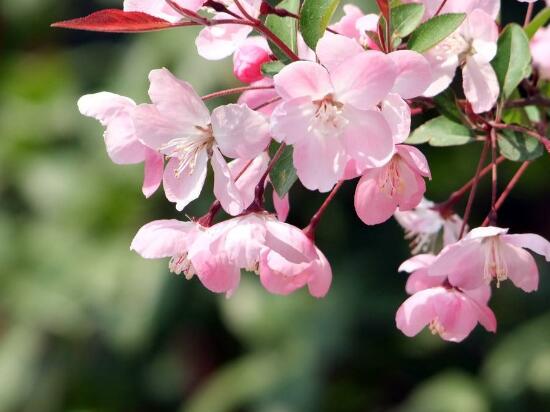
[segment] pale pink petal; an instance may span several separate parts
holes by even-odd
[[[313,262],[308,271],[308,288],[311,295],[318,298],[326,296],[332,284],[332,270],[330,264],[322,252],[317,248],[318,259]]]
[[[149,75],[150,84],[149,93],[150,98],[162,115],[176,123],[181,123],[181,128],[185,127],[191,129],[197,126],[207,127],[210,122],[210,115],[208,110],[201,98],[195,91],[190,84],[177,78],[166,69],[162,69],[152,70]]]
[[[269,124],[263,115],[252,110],[244,104],[229,104],[215,109],[212,113],[212,127],[214,136],[217,144],[223,154],[231,158],[253,159],[265,150],[270,140],[270,132]]]
[[[181,211],[192,201],[198,198],[202,190],[207,174],[207,166],[208,156],[205,150],[198,155],[195,166],[192,171],[185,170],[176,177],[176,171],[179,166],[179,160],[175,158],[170,159],[164,171],[163,182],[164,189],[167,199],[172,202],[176,203],[176,209]]]
[[[364,170],[367,167],[379,167],[388,163],[395,152],[392,132],[385,117],[379,111],[371,110],[358,110],[351,106],[345,105],[343,111],[342,116],[348,120],[348,125],[345,129],[342,136],[342,141],[345,148],[350,157],[355,160],[356,167],[360,170]]]
[[[261,89],[259,90],[249,90],[245,92],[239,97],[238,102],[240,104],[245,104],[252,109],[256,110],[265,115],[270,116],[278,103],[280,99],[277,93],[274,89]],[[262,80],[251,84],[251,86],[272,86],[274,81],[270,78],[265,78]]]
[[[356,27],[357,21],[364,15],[360,8],[354,5],[350,4],[345,4],[343,7],[344,15],[341,20],[331,26],[331,29],[344,36],[354,39],[359,39],[359,33]]]
[[[271,53],[266,39],[259,36],[252,36],[243,41],[239,46],[233,56],[233,73],[235,74],[236,78],[245,83],[251,83],[259,81],[263,78],[262,70],[262,65],[271,60]]]
[[[359,42],[364,46],[370,49],[375,50],[379,50],[379,46],[366,32],[377,32],[379,21],[379,15],[375,14],[368,14],[357,20],[356,25],[356,30],[360,33]]]
[[[244,208],[250,206],[254,199],[255,195],[255,190],[261,179],[267,170],[270,158],[268,154],[264,152],[252,160],[247,160],[237,159],[228,164],[232,176],[235,181],[236,186],[239,191]]]
[[[443,329],[439,335],[445,340],[453,342],[461,342],[469,335],[476,326],[478,321],[478,312],[466,295],[456,291],[449,291],[434,297],[431,302],[436,314],[437,320]]]
[[[447,293],[445,289],[441,287],[437,287],[418,292],[407,299],[399,308],[396,315],[396,327],[409,337],[413,337],[419,333],[436,317],[436,313],[431,302],[434,296]]]
[[[348,60],[345,64],[341,65],[331,72],[331,78],[334,85],[337,100],[346,104],[350,104],[359,109],[371,109],[383,100],[391,91],[395,83],[397,76],[397,67],[389,56],[377,51],[366,51]]]
[[[427,275],[427,269],[421,269],[412,273],[407,279],[405,289],[408,294],[412,295],[423,290],[429,289],[435,287],[442,286],[447,278],[445,277],[439,277],[431,276]]]
[[[392,90],[404,99],[408,99],[420,96],[425,92],[432,82],[432,72],[430,64],[426,58],[420,54],[413,51],[405,50],[400,50],[388,54],[397,67],[397,79]]]
[[[278,194],[274,188],[272,196],[273,204],[279,221],[284,222],[287,220],[290,209],[289,194],[287,193],[282,199]]]
[[[483,284],[478,288],[469,290],[467,289],[463,289],[463,292],[475,301],[482,305],[487,305],[490,299],[492,293],[492,289],[490,284]]]
[[[319,41],[317,45],[316,52],[320,62],[324,66],[331,72],[343,63],[347,64],[348,60],[357,55],[362,54],[364,50],[353,38],[349,38],[342,35],[326,32],[324,36]]]
[[[314,135],[315,131],[311,126],[315,118],[316,108],[310,97],[301,97],[281,103],[275,108],[271,117],[271,132],[276,140],[285,142],[292,145],[305,140],[306,141],[310,139],[310,135]]]
[[[130,249],[135,251],[143,257],[147,259],[153,259],[171,257],[187,251],[189,241],[193,239],[196,235],[197,227],[194,222],[184,222],[177,220],[158,220],[147,224],[140,228],[133,240]]]
[[[127,97],[108,92],[100,92],[98,93],[85,95],[80,98],[77,103],[80,113],[86,116],[94,118],[99,121],[103,126],[107,126],[113,119],[120,115],[121,112],[130,111],[137,106],[134,101]]]
[[[356,189],[354,203],[356,212],[358,216],[366,225],[373,225],[383,223],[391,217],[397,208],[397,201],[392,197],[388,196],[385,192],[381,191],[377,181],[380,171],[374,170],[372,171],[367,171],[364,176],[360,179]]]
[[[214,172],[214,193],[216,197],[220,202],[224,210],[229,214],[233,216],[238,215],[244,211],[245,207],[241,194],[236,185],[230,170],[225,160],[217,148],[214,146],[211,162],[212,168]]]
[[[501,236],[501,241],[518,247],[525,248],[529,249],[538,254],[545,257],[546,261],[550,261],[550,243],[546,239],[539,235],[535,234],[506,234]]]
[[[466,97],[472,106],[473,113],[482,113],[491,110],[496,103],[500,90],[498,80],[495,71],[489,63],[481,64],[477,63],[474,58],[468,57],[463,70],[463,86]]]
[[[537,265],[532,255],[524,249],[502,242],[500,244],[500,252],[505,264],[508,278],[513,282],[515,286],[529,293],[538,290],[539,274]]]
[[[233,24],[225,24],[223,25],[216,25],[203,28],[200,32],[195,41],[198,53],[202,57],[208,60],[220,60],[233,54],[239,45],[246,39],[253,29],[249,26]],[[216,19],[232,19],[233,17],[227,14],[221,13],[216,14]]]
[[[508,229],[490,226],[484,227],[478,227],[471,230],[465,237],[465,239],[484,239],[488,237],[492,237],[506,234],[508,231]]]
[[[206,249],[194,255],[191,261],[198,277],[201,282],[206,288],[215,293],[225,293],[229,298],[238,287],[240,280],[240,268],[232,262],[230,258],[222,254],[212,254]]]
[[[411,113],[409,105],[396,93],[391,93],[386,97],[382,103],[382,113],[391,129],[394,143],[397,144],[403,143],[409,136],[411,127]]]
[[[432,254],[419,254],[412,257],[405,261],[399,266],[398,271],[403,272],[411,273],[415,271],[429,267],[433,262],[435,260],[436,256]]]
[[[260,281],[263,287],[270,293],[278,295],[286,296],[303,287],[307,282],[307,277],[300,274],[308,264],[297,265],[290,263],[278,254],[266,248],[261,252],[259,264]],[[299,267],[298,274],[290,275],[288,272]]]
[[[150,197],[159,187],[162,182],[164,169],[164,157],[152,149],[146,148],[144,167],[144,179],[142,189],[142,191],[146,198]]]
[[[472,48],[475,52],[473,57],[478,64],[489,63],[495,56],[497,51],[498,27],[491,16],[482,10],[477,9],[469,13],[467,18],[462,26],[460,30],[465,38],[473,40],[472,44]]]
[[[288,100],[303,97],[308,97],[312,100],[316,100],[324,98],[325,96],[334,92],[329,74],[325,68],[319,64],[307,61],[299,61],[291,64],[282,69],[278,74],[274,76],[274,83],[276,91],[283,99]]]
[[[183,17],[177,12],[164,0],[124,0],[123,7],[124,11],[131,12],[142,12],[168,21],[174,23],[181,21]],[[184,3],[180,0],[176,0],[176,3]]]
[[[456,74],[456,70],[459,66],[459,60],[457,54],[452,54],[447,56],[440,51],[437,46],[435,48],[427,52],[424,56],[429,62],[432,72],[432,83],[424,93],[424,96],[431,97],[436,96],[450,86]]]
[[[405,211],[413,209],[419,205],[422,200],[426,190],[426,185],[424,180],[420,174],[409,166],[409,164],[401,160],[397,164],[397,169],[400,181],[400,183],[395,194],[395,198],[397,199],[400,211]]]
[[[303,231],[292,225],[275,220],[267,220],[265,224],[266,231],[265,242],[265,246],[282,256],[287,261],[294,264],[309,263],[316,258],[316,254],[315,247],[312,241],[307,237]]]
[[[407,145],[396,145],[397,152],[402,159],[416,172],[421,175],[425,177],[431,178],[431,173],[429,167],[428,161],[424,155],[420,150],[413,146]]]

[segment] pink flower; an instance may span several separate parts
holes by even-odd
[[[421,252],[434,251],[442,229],[443,231],[443,246],[449,245],[458,241],[458,237],[463,223],[462,219],[456,214],[444,217],[436,210],[434,210],[435,204],[424,198],[414,209],[407,211],[398,210],[393,214],[398,223],[406,230],[406,238],[412,239],[411,245],[413,254]]]
[[[434,81],[425,93],[426,96],[435,96],[447,88],[452,83],[457,67],[462,66],[463,82],[463,87],[466,98],[470,102],[475,113],[480,113],[488,111],[495,105],[500,90],[496,75],[490,63],[496,55],[497,50],[498,28],[492,17],[483,11],[478,9],[471,12],[458,30],[425,54],[432,67],[434,75]]]
[[[252,109],[262,113],[267,116],[271,116],[273,111],[279,102],[280,98],[274,88],[272,89],[249,90],[241,94],[238,100],[238,104],[245,104]],[[258,87],[273,86],[273,79],[266,77],[261,80],[253,83],[250,86]]]
[[[149,93],[153,104],[140,105],[134,110],[133,118],[137,136],[142,142],[166,156],[169,160],[164,172],[163,180],[165,192],[168,199],[176,204],[177,209],[181,210],[200,195],[207,173],[207,164],[210,157],[214,174],[216,195],[227,212],[234,215],[241,213],[248,205],[235,185],[231,172],[223,156],[251,160],[258,156],[266,147],[270,140],[268,124],[263,115],[252,110],[243,104],[238,105],[232,104],[216,108],[211,115],[202,100],[188,83],[177,79],[166,69],[152,70],[149,77],[151,82]]]
[[[196,239],[189,252],[189,257],[201,282],[211,291],[231,295],[238,286],[242,269],[258,273],[262,284],[270,293],[286,295],[307,285],[311,294],[316,297],[323,297],[329,290],[332,276],[329,264],[310,239],[298,228],[278,221],[274,216],[263,213],[254,213],[235,218],[215,225],[204,232]]]
[[[219,60],[232,55],[235,51],[246,39],[253,29],[252,26],[236,24],[225,24],[221,25],[215,25],[203,28],[196,39],[196,44],[199,55],[208,60]],[[259,17],[262,0],[240,0],[240,3],[251,17],[255,18]],[[232,1],[224,1],[221,3],[226,3],[230,11],[239,16],[243,15]],[[235,19],[229,14],[221,12],[216,12],[212,18],[214,20]]]
[[[534,65],[537,69],[541,79],[550,80],[550,28],[543,28],[545,27],[539,29],[531,41],[530,47]]]
[[[539,235],[533,234],[507,234],[508,230],[495,227],[481,227],[472,230],[465,238],[444,248],[430,267],[428,271],[430,276],[438,276],[447,275],[450,283],[461,288],[474,289],[495,279],[499,283],[509,278],[513,284],[526,292],[537,291],[539,278],[538,268],[534,259],[524,248],[530,249],[550,261],[550,243]]]
[[[423,290],[443,285],[448,278],[445,276],[428,276],[428,268],[436,258],[436,256],[432,254],[420,254],[410,258],[401,264],[397,271],[402,272],[406,272],[410,274],[406,284],[406,292],[411,295]]]
[[[479,322],[487,331],[496,332],[496,318],[491,309],[487,306],[488,297],[486,293],[483,299],[479,297],[482,293],[471,294],[457,289],[439,286],[420,291],[408,298],[399,308],[396,315],[396,326],[408,337],[415,336],[428,325],[433,334],[437,334],[446,341],[459,342],[465,339]]]
[[[343,175],[347,162],[353,159],[362,170],[368,166],[379,166],[388,162],[394,152],[391,130],[377,106],[391,91],[395,82],[397,70],[391,58],[381,53],[372,51],[362,53],[344,61],[325,57],[333,55],[332,50],[323,50],[330,44],[320,41],[316,51],[321,63],[299,61],[286,66],[274,79],[275,88],[282,101],[272,114],[272,133],[276,139],[294,146],[294,164],[301,182],[310,190],[329,191]]]
[[[440,14],[451,13],[464,13],[469,14],[475,10],[479,9],[490,15],[494,21],[497,18],[500,10],[500,0],[447,0],[440,12]],[[439,9],[442,3],[442,0],[403,0],[402,3],[420,3],[424,4],[426,8],[425,15],[426,19],[433,17]]]
[[[270,51],[267,41],[262,37],[256,37],[248,37],[243,43],[239,45],[233,57],[233,71],[236,77],[241,81],[245,83],[252,83],[261,80],[263,76],[261,69],[263,64],[271,60]]]
[[[398,208],[403,211],[410,210],[417,206],[423,198],[426,187],[423,177],[431,177],[426,158],[416,147],[405,145],[396,145],[397,152],[388,164],[379,168],[368,169],[361,178],[357,186],[355,196],[355,208],[358,215],[365,224],[372,225],[382,223],[391,217]]]
[[[136,106],[134,101],[126,97],[106,92],[102,92],[94,94],[86,95],[78,100],[78,108],[83,115],[97,119],[106,129],[104,135],[107,151],[112,161],[118,164],[133,164],[145,162],[145,175],[142,190],[145,196],[149,197],[157,190],[161,183],[164,164],[162,156],[139,141],[136,135],[132,120],[132,116]]]
[[[183,16],[179,13],[166,2],[166,0],[124,0],[124,11],[131,12],[142,12],[174,23],[183,19]],[[181,7],[194,12],[198,11],[207,0],[172,0]]]
[[[194,275],[195,271],[191,263],[188,258],[188,250],[198,236],[204,228],[197,223],[191,221],[187,222],[183,222],[176,220],[158,220],[147,224],[140,229],[133,240],[130,249],[135,251],[143,257],[147,259],[171,258],[169,265],[170,271],[176,274],[183,274],[189,279]]]

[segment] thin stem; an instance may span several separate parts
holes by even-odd
[[[495,205],[495,210],[498,211],[502,206],[505,201],[513,189],[517,184],[529,165],[530,165],[530,161],[525,161],[520,167],[514,175],[505,189],[497,201]],[[491,216],[487,216],[483,222],[481,226],[487,226],[491,220]]]
[[[435,15],[436,16],[438,16],[441,12],[447,2],[447,0],[443,0],[436,12]]]
[[[251,109],[256,111],[259,110],[260,110],[268,106],[281,100],[281,98],[280,97],[276,97],[263,103],[259,105],[252,108]]]
[[[325,212],[328,207],[345,182],[346,181],[342,180],[337,183],[318,210],[313,216],[310,221],[309,225],[304,229],[304,233],[311,239],[315,239],[315,231]]]
[[[496,161],[497,145],[497,136],[496,131],[493,127],[490,132],[491,150],[491,159],[492,181],[491,211],[490,215],[493,222],[496,222],[497,218],[497,212],[496,208],[497,194],[498,174]]]
[[[470,193],[468,199],[467,205],[464,213],[463,222],[460,232],[459,239],[463,237],[467,223],[469,219],[477,190],[478,184],[481,176],[481,172],[487,155],[490,144],[490,140],[487,140],[484,145],[482,150],[476,172]]]
[[[512,125],[504,124],[496,122],[487,122],[490,126],[496,129],[503,130],[509,130],[518,132],[523,133],[535,138],[542,143],[548,152],[550,153],[550,139],[542,135],[537,132],[525,127],[517,125]]]
[[[239,0],[234,0],[234,3],[237,7],[241,13],[243,17],[256,24],[261,21],[259,21],[259,20],[250,15],[243,5],[241,4]]]
[[[208,20],[196,13],[190,10],[184,8],[179,5],[172,0],[164,0],[172,9],[184,17],[190,20],[195,23],[202,25],[207,25]]]
[[[529,97],[511,100],[505,103],[505,107],[509,108],[513,108],[529,106],[533,105],[535,106],[550,107],[550,99],[546,98],[542,96],[533,96]]]
[[[202,96],[202,99],[206,101],[212,99],[226,96],[234,94],[239,94],[247,91],[254,90],[269,90],[275,88],[272,86],[245,86],[241,87],[223,90]]]
[[[529,3],[528,5],[526,14],[524,22],[524,27],[526,27],[530,22],[533,14],[534,8],[534,3]]]
[[[295,53],[276,35],[267,27],[259,20],[258,23],[253,25],[254,28],[274,43],[293,61],[298,61],[300,60],[299,56]]]
[[[255,197],[254,201],[247,211],[248,212],[258,211],[263,210],[264,196],[266,181],[271,171],[275,165],[282,155],[286,147],[286,143],[282,143],[273,157],[270,161],[267,168],[255,189]]]

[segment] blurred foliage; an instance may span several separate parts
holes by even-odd
[[[99,8],[120,6],[116,0],[79,1],[23,0],[0,3],[0,304],[0,411],[42,412],[165,411],[200,412],[389,411],[410,412],[550,410],[550,280],[544,267],[540,292],[528,296],[505,284],[492,299],[501,329],[496,337],[478,330],[462,345],[446,344],[426,333],[411,341],[394,329],[394,312],[404,297],[404,275],[396,273],[397,264],[407,257],[407,246],[395,222],[368,229],[360,224],[352,209],[353,186],[347,185],[319,228],[318,242],[333,264],[335,280],[329,297],[319,302],[302,292],[285,298],[267,295],[252,275],[245,275],[240,289],[231,300],[209,294],[198,282],[167,274],[166,262],[145,261],[129,251],[129,243],[139,227],[152,219],[178,217],[160,192],[147,202],[140,194],[141,166],[114,166],[106,156],[98,123],[80,116],[74,103],[81,94],[107,89],[145,102],[148,71],[165,65],[204,94],[237,84],[231,77],[230,61],[206,63],[197,57],[193,43],[195,30],[178,30],[131,36],[50,30],[49,22],[83,15]],[[550,237],[548,178],[548,156],[534,163],[501,212],[501,225]],[[441,201],[470,177],[477,161],[479,146],[471,145],[449,149],[424,147],[430,159],[435,179],[429,185],[429,197]],[[291,222],[304,226],[323,198],[295,186],[290,194],[296,207],[291,211]],[[483,183],[474,220],[483,218],[488,201],[487,181]],[[186,211],[191,215],[205,212],[211,199],[209,195]],[[501,169],[502,181],[509,179],[518,165],[506,164]],[[506,5],[503,17],[515,16],[511,7]],[[522,16],[523,8],[518,5],[516,16]]]

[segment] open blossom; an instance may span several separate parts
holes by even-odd
[[[179,21],[184,18],[181,13],[180,13],[170,6],[166,0],[124,0],[123,7],[125,11],[132,12],[142,12],[174,23]],[[173,0],[174,3],[183,8],[194,12],[198,11],[207,0]]]
[[[406,231],[406,237],[412,239],[412,254],[434,250],[442,229],[443,231],[443,246],[451,244],[457,241],[459,236],[463,221],[458,215],[452,214],[448,216],[444,216],[438,211],[434,209],[435,203],[424,198],[414,209],[407,211],[398,210],[394,213],[394,217],[397,221]]]
[[[331,51],[325,52],[326,42],[318,42],[317,53],[321,64],[307,61],[293,62],[274,77],[275,88],[282,100],[272,114],[272,133],[276,139],[294,146],[294,164],[301,182],[310,190],[329,191],[343,176],[348,160],[354,160],[360,168],[383,165],[388,162],[394,152],[391,130],[377,106],[391,91],[396,79],[397,69],[391,58],[381,53],[373,51],[362,53],[345,61],[324,59]]]
[[[540,78],[546,80],[550,80],[550,28],[542,27],[537,31],[530,44],[530,48],[533,60],[533,65],[537,68]]]
[[[447,275],[451,284],[468,289],[474,289],[484,284],[490,283],[493,279],[497,281],[497,284],[509,278],[515,286],[527,292],[537,291],[539,279],[539,273],[534,257],[523,248],[529,249],[543,256],[550,262],[550,244],[547,240],[536,234],[507,234],[508,230],[496,227],[481,227],[472,230],[465,238],[443,249],[428,270],[429,275],[434,276]]]
[[[472,293],[451,287],[437,286],[420,291],[414,294],[405,301],[398,310],[396,316],[396,326],[407,336],[411,337],[416,335],[428,325],[433,334],[437,334],[444,340],[454,342],[460,342],[466,338],[479,322],[487,331],[496,332],[496,319],[494,314],[487,304],[490,294],[485,291],[476,291]]]
[[[264,77],[261,70],[263,64],[271,60],[271,51],[265,38],[256,36],[252,36],[247,38],[243,43],[239,45],[233,57],[233,71],[236,77],[241,81],[245,83],[252,83],[260,80]]]
[[[231,295],[238,287],[241,269],[258,273],[263,286],[271,293],[285,295],[307,285],[311,294],[316,297],[323,297],[329,290],[332,277],[330,266],[327,260],[314,244],[300,229],[279,221],[272,215],[264,213],[253,213],[216,224],[200,234],[195,240],[189,251],[189,257],[201,282],[211,291]]]
[[[430,254],[420,254],[412,257],[402,263],[397,270],[400,272],[406,272],[410,274],[407,280],[405,289],[408,294],[412,295],[420,291],[434,287],[443,285],[447,279],[446,275],[438,276],[432,276],[428,275],[428,268],[436,258],[436,255]]]
[[[145,167],[144,180],[142,190],[146,197],[151,196],[161,184],[164,164],[163,156],[145,145],[137,138],[132,120],[132,116],[136,106],[134,101],[126,97],[107,92],[102,92],[83,96],[78,100],[78,108],[83,115],[97,119],[106,128],[104,138],[108,154],[114,163],[121,164],[131,164],[144,163]]]
[[[439,14],[450,13],[464,13],[468,14],[477,9],[479,9],[490,15],[493,20],[497,19],[500,9],[500,0],[447,0],[444,2],[441,0],[402,0],[403,3],[420,3],[425,5],[425,19],[433,17],[439,10]],[[443,6],[440,11],[441,4],[443,4]]]
[[[209,60],[219,60],[232,55],[235,51],[247,38],[253,29],[251,26],[239,24],[220,24],[206,27],[202,29],[195,41],[199,56]],[[255,18],[259,18],[262,0],[240,0],[240,3],[251,17]],[[238,7],[231,1],[223,1],[231,12],[239,16],[244,18]],[[234,19],[234,16],[221,12],[216,12],[212,18],[214,20]]]
[[[424,177],[432,177],[425,157],[417,148],[406,145],[396,145],[397,152],[389,163],[379,168],[366,169],[357,186],[355,196],[355,208],[358,215],[365,224],[372,225],[382,223],[389,219],[398,208],[403,211],[412,209],[420,203],[426,190]]]
[[[499,94],[499,84],[495,72],[490,63],[496,55],[497,50],[498,28],[491,16],[481,10],[477,9],[467,15],[466,19],[459,29],[450,36],[429,51],[425,55],[432,65],[435,80],[425,93],[426,96],[435,96],[447,88],[451,83],[455,75],[456,69],[461,66],[463,78],[463,87],[465,95],[475,113],[480,113],[488,111],[494,106]]]
[[[150,72],[151,85],[149,91],[153,104],[140,105],[134,110],[133,117],[136,133],[139,139],[148,146],[158,151],[169,159],[164,171],[163,184],[167,198],[176,204],[177,210],[182,210],[186,205],[199,196],[206,178],[208,161],[210,158],[215,177],[215,192],[222,205],[227,212],[234,215],[241,213],[248,205],[235,185],[233,177],[223,155],[244,160],[252,160],[263,152],[270,140],[268,124],[263,115],[252,110],[243,104],[238,105],[232,104],[216,108],[211,115],[202,100],[187,82],[176,79],[166,68]]]

